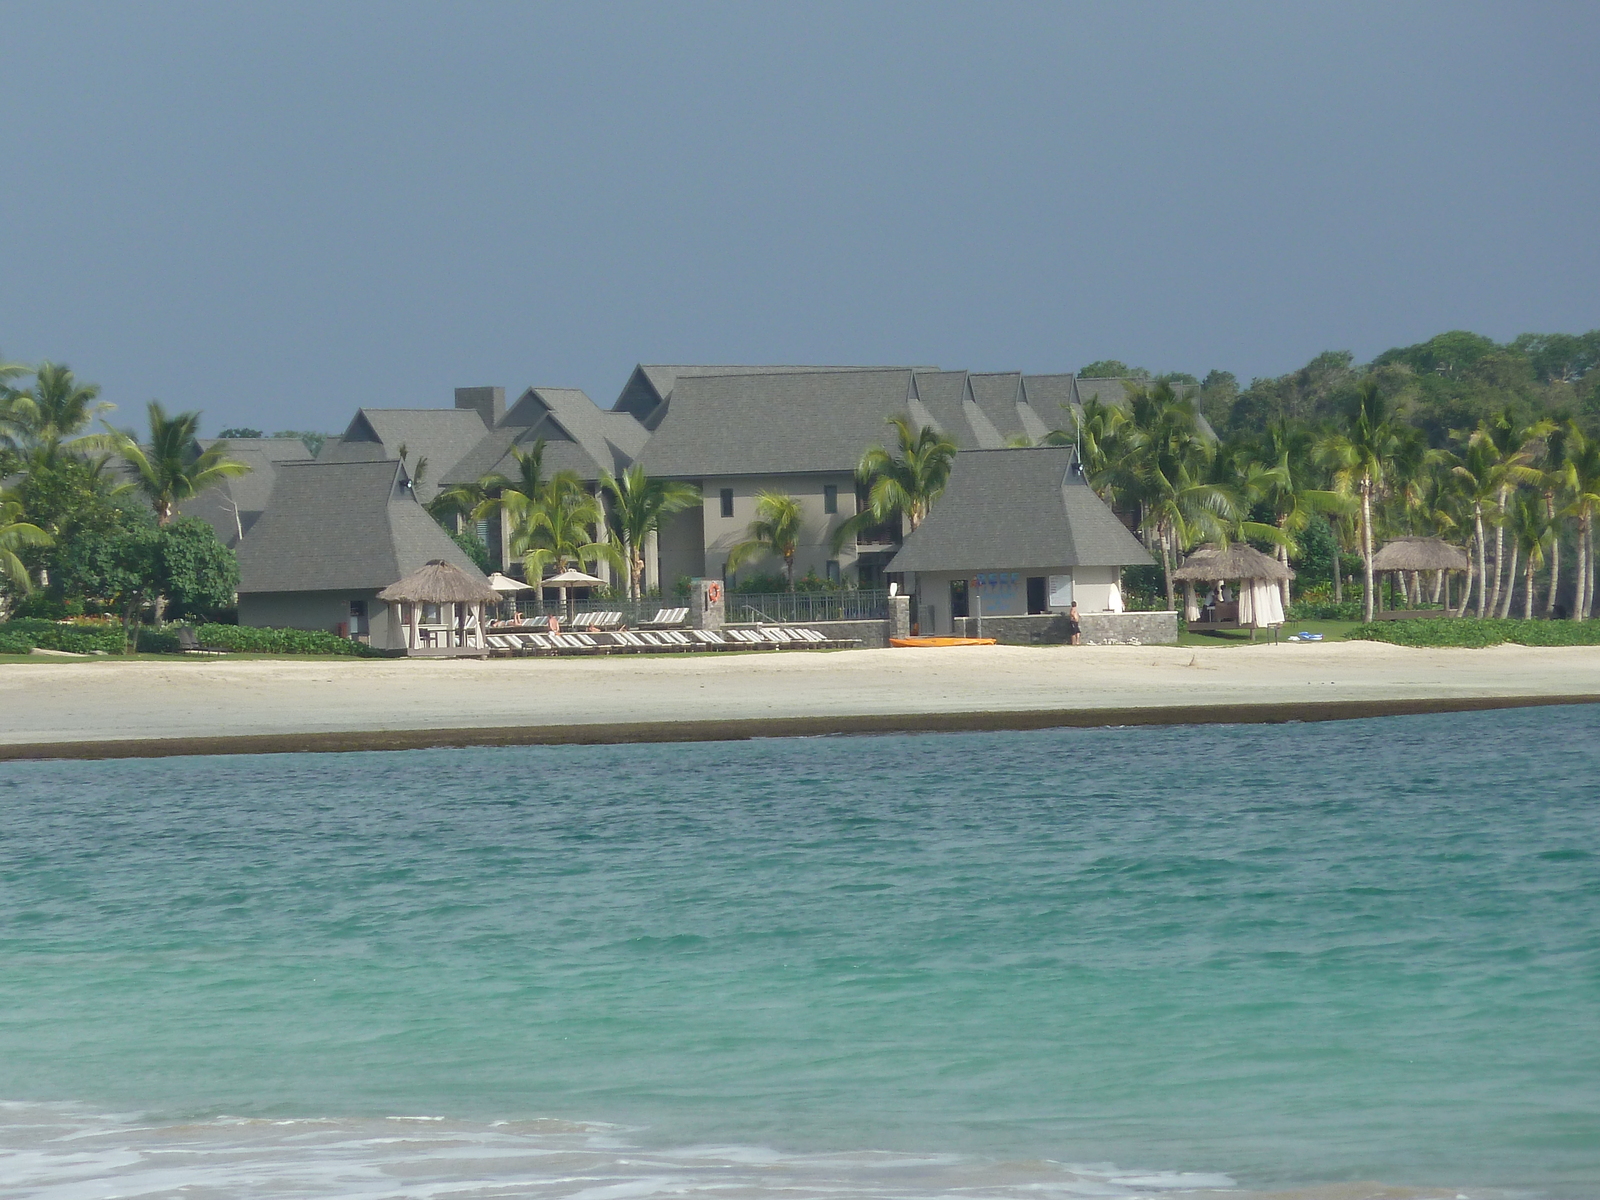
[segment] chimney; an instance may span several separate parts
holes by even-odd
[[[505,415],[505,389],[501,387],[484,387],[455,388],[455,408],[460,409],[469,409],[476,410],[488,428],[494,428]]]

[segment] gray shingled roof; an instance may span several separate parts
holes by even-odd
[[[679,376],[657,426],[639,459],[651,474],[678,478],[853,471],[868,446],[886,443],[892,432],[884,426],[889,417],[908,413],[916,424],[930,424],[952,438],[961,449],[999,449],[1018,436],[1038,437],[1051,426],[1024,419],[1023,377],[1017,374],[985,375],[901,368]]]
[[[1116,566],[1149,564],[1150,556],[1111,511],[1070,469],[1074,451],[1069,447],[967,451],[957,454],[947,489],[919,528],[909,535],[886,569],[897,572],[956,572],[1065,566]]]
[[[638,460],[651,475],[698,479],[705,476],[853,471],[865,449],[891,435],[884,423],[889,416],[906,413],[912,371],[898,368],[836,372],[689,377],[677,379],[666,414]]]
[[[279,464],[293,461],[308,462],[313,457],[298,439],[267,438],[255,439],[199,439],[198,444],[203,451],[226,442],[228,456],[251,468],[248,474],[230,478],[178,506],[178,513],[207,520],[223,543],[231,547],[238,545],[240,529],[248,533],[269,502]]]
[[[492,472],[513,476],[517,470],[509,452],[513,446],[528,450],[542,437],[547,441],[543,464],[546,477],[567,469],[586,480],[597,480],[603,470],[615,474],[630,464],[642,449],[650,434],[629,414],[599,409],[583,391],[575,389],[530,388],[519,398],[496,429],[489,431],[473,450],[456,464],[439,483],[472,482]]]
[[[887,367],[778,365],[700,365],[638,364],[613,405],[613,411],[629,413],[642,422],[648,421],[663,401],[670,397],[678,378],[738,375],[785,374],[892,369]],[[654,427],[655,421],[649,421],[650,427]]]
[[[394,461],[318,462],[281,464],[270,505],[239,546],[240,593],[346,590],[359,591],[382,589],[435,559],[448,562],[482,581],[483,575],[412,496],[399,463]]]
[[[387,409],[361,408],[341,438],[325,442],[319,461],[343,462],[399,459],[399,446],[407,446],[407,461],[413,472],[419,460],[425,458],[428,464],[416,492],[425,503],[433,498],[458,465],[489,433],[477,411],[469,408],[431,409]]]

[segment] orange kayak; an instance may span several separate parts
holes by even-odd
[[[978,638],[919,636],[918,637],[890,638],[890,645],[894,647],[911,648],[996,645],[996,638]]]

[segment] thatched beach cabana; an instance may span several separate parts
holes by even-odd
[[[1373,559],[1374,576],[1386,572],[1403,573],[1408,576],[1406,591],[1412,605],[1420,602],[1420,589],[1415,582],[1416,575],[1425,571],[1434,573],[1432,603],[1440,602],[1442,592],[1445,608],[1449,610],[1448,577],[1449,572],[1471,572],[1470,558],[1464,549],[1450,544],[1436,537],[1406,536],[1393,539],[1378,550]]]
[[[483,581],[442,560],[433,560],[380,592],[379,599],[400,609],[400,619],[406,633],[406,653],[487,653],[484,626],[484,606],[499,603],[499,593]]]
[[[1185,584],[1185,617],[1190,622],[1248,626],[1253,629],[1283,624],[1284,615],[1279,586],[1295,577],[1292,569],[1244,543],[1236,542],[1223,547],[1208,544],[1197,547],[1171,577]],[[1216,605],[1209,609],[1210,622],[1204,621],[1196,603],[1194,586],[1197,582],[1217,585],[1219,594]],[[1238,600],[1226,604],[1220,600],[1221,584],[1232,580],[1239,584]]]

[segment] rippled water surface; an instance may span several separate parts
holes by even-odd
[[[1600,1196],[1600,709],[1566,708],[1297,726],[1066,731],[598,748],[542,748],[0,765],[0,1195],[493,1196],[1007,1197],[1308,1188],[1336,1198],[1392,1194]]]

